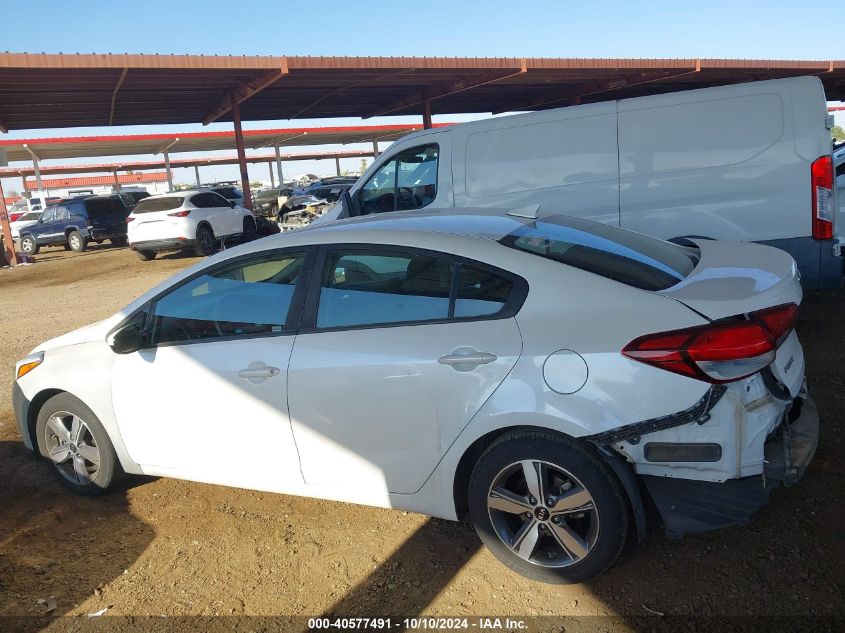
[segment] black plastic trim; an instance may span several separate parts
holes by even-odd
[[[714,384],[692,407],[679,412],[639,422],[585,437],[589,441],[600,446],[640,437],[646,434],[695,422],[702,423],[709,419],[709,413],[728,389],[724,385]]]

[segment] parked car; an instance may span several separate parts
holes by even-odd
[[[333,177],[324,177],[316,181],[310,183],[306,186],[299,189],[294,190],[293,195],[303,195],[311,193],[316,189],[320,189],[334,185],[348,185],[350,186],[356,183],[359,177],[343,176],[337,176]]]
[[[236,236],[250,241],[256,236],[257,230],[255,219],[248,210],[208,189],[196,189],[151,196],[139,202],[127,219],[129,246],[144,262],[154,259],[158,252],[191,248],[199,256],[208,256],[214,251],[219,240]]]
[[[41,247],[61,245],[70,250],[81,252],[85,250],[90,242],[101,243],[108,239],[114,246],[127,246],[126,219],[128,211],[121,197],[115,194],[107,196],[86,196],[67,199],[45,209],[36,223],[26,227],[20,231],[20,247],[22,252],[28,255],[36,255]]]
[[[468,512],[483,542],[509,567],[529,577],[547,582],[581,582],[612,565],[630,535],[644,537],[644,493],[649,495],[673,534],[744,522],[778,483],[795,484],[811,460],[818,437],[818,413],[805,388],[804,359],[794,326],[802,295],[794,260],[785,252],[767,246],[696,240],[688,248],[602,224],[559,215],[535,218],[449,210],[368,217],[274,236],[228,250],[173,277],[106,320],[44,343],[16,365],[13,405],[25,446],[48,459],[61,481],[80,494],[96,494],[114,485],[124,473],[162,476],[410,510],[453,520]]]
[[[35,211],[41,211],[50,204],[55,204],[60,198],[52,197],[35,196],[30,198],[21,198],[11,205],[7,210],[10,222],[18,221],[23,215]]]
[[[220,184],[218,185],[210,185],[203,187],[222,196],[222,197],[240,207],[245,208],[243,192],[234,185]]]
[[[307,193],[295,195],[291,195],[281,207],[279,213],[279,221],[285,221],[284,216],[290,212],[305,208],[305,206],[321,201],[328,203],[335,203],[340,199],[344,192],[348,191],[352,185],[348,183],[342,183],[319,186],[321,187],[309,188]]]
[[[11,234],[13,240],[20,240],[20,231],[24,228],[36,224],[42,213],[39,209],[38,211],[31,211],[18,216],[16,220],[10,222]]]
[[[274,217],[278,215],[279,209],[285,204],[292,192],[291,188],[285,187],[280,188],[269,188],[258,191],[253,198],[253,211],[258,214],[270,216]]]
[[[597,103],[483,120],[414,133],[400,139],[379,156],[350,192],[350,208],[339,204],[323,221],[351,215],[423,208],[482,206],[499,215],[513,209],[539,206],[543,214],[564,213],[616,225],[664,239],[683,241],[691,237],[764,243],[784,249],[796,259],[806,288],[839,287],[842,283],[843,263],[836,240],[845,232],[845,217],[834,218],[830,132],[823,83],[816,77],[794,77]]]

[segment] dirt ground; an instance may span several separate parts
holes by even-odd
[[[157,282],[198,260],[176,255],[143,264],[126,249],[103,248],[80,254],[47,248],[32,266],[0,271],[0,368],[5,386],[0,387],[0,629],[58,629],[107,621],[110,630],[168,623],[172,630],[206,629],[222,621],[239,630],[282,630],[305,627],[302,615],[572,616],[535,621],[537,628],[618,631],[656,629],[666,622],[692,629],[695,623],[735,622],[725,616],[783,618],[790,630],[800,622],[822,630],[831,626],[813,617],[845,617],[843,414],[845,410],[845,292],[812,293],[806,297],[798,329],[807,355],[809,381],[823,418],[822,438],[815,461],[799,486],[779,491],[748,526],[672,541],[655,532],[642,546],[628,550],[613,569],[593,582],[569,587],[537,584],[510,572],[481,547],[471,527],[408,513],[164,479],[135,479],[120,491],[94,499],[74,497],[57,482],[47,464],[34,460],[21,443],[10,407],[13,363],[41,341],[110,315]],[[275,616],[269,619],[239,617],[200,620],[188,616]],[[62,618],[93,613],[108,607],[104,618]],[[47,615],[47,598],[54,595],[57,607]],[[780,620],[765,620],[774,628]]]

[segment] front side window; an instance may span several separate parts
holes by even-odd
[[[360,205],[362,214],[380,213],[401,210],[410,210],[422,208],[432,203],[436,197],[439,150],[438,144],[428,144],[400,152],[383,165],[361,189]]]
[[[321,288],[316,326],[320,328],[441,320],[449,318],[453,265],[448,259],[421,254],[377,252],[357,252],[338,250],[329,255]]]
[[[282,334],[305,255],[284,253],[238,263],[208,274],[203,274],[180,286],[157,301],[153,310],[152,344],[187,342],[237,336]]]

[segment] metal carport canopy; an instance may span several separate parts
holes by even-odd
[[[0,150],[5,150],[9,161],[29,161],[33,151],[39,160],[132,155],[161,153],[165,147],[172,153],[230,150],[235,150],[235,132],[217,131],[177,133],[38,138],[13,140],[0,138]],[[245,146],[252,149],[271,148],[276,145],[288,147],[330,144],[344,144],[394,141],[411,132],[422,129],[422,125],[407,125],[374,125],[243,130]],[[437,124],[438,127],[452,124]]]
[[[0,52],[0,129],[12,130],[88,126],[169,124],[234,120],[238,105],[241,120],[264,120],[421,114],[433,114],[530,110],[742,82],[803,75],[819,75],[830,100],[845,98],[845,60],[637,59],[521,58],[228,56],[97,54],[37,54]]]

